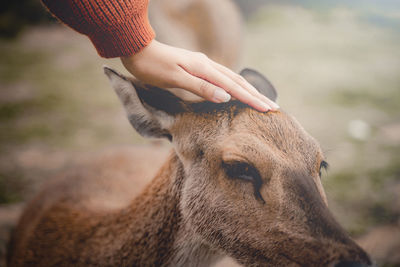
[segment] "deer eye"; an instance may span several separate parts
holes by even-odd
[[[260,175],[258,171],[255,167],[250,164],[245,162],[234,161],[232,162],[224,162],[223,161],[222,166],[227,176],[232,179],[238,179],[250,182],[253,184],[254,192],[256,199],[261,200],[264,204],[265,202],[260,193],[260,189],[262,185],[262,180]]]
[[[319,171],[319,175],[321,178],[322,174],[322,169],[327,170],[329,168],[329,164],[325,161],[323,161],[325,160],[321,161]]]

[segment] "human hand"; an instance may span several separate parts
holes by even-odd
[[[163,88],[182,88],[208,100],[217,103],[228,102],[233,97],[262,112],[270,110],[275,110],[280,107],[275,103],[260,93],[241,76],[235,73],[229,69],[213,61],[203,54],[169,46],[154,40],[151,43],[138,53],[128,57],[121,57],[121,60],[126,69],[138,79],[146,83]]]

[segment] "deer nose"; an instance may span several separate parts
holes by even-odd
[[[368,267],[371,265],[362,264],[364,263],[354,262],[346,261],[342,261],[335,265],[335,267]]]

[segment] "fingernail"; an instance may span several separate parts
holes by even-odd
[[[280,106],[274,102],[270,103],[272,104],[272,106],[275,110],[280,108]]]
[[[257,107],[259,107],[258,109],[264,112],[265,112],[271,109],[269,105],[268,105],[264,102],[258,99],[256,99],[255,103]]]
[[[213,101],[220,103],[224,102],[228,102],[231,98],[231,97],[227,92],[222,89],[218,87],[217,87],[215,91],[214,90]]]
[[[270,106],[273,109],[271,110],[276,110],[280,108],[280,106],[275,102],[271,100],[265,96],[263,95],[262,99],[264,100],[263,102]]]

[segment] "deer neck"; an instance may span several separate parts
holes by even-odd
[[[197,235],[191,231],[181,214],[180,207],[181,191],[185,178],[183,166],[177,155],[173,153],[150,183],[140,195],[132,202],[130,206],[120,212],[108,225],[112,225],[118,235],[114,237],[115,241],[118,238],[123,241],[118,244],[119,251],[113,255],[125,255],[127,265],[150,266],[209,266],[214,261],[220,257],[218,253],[205,245]]]

